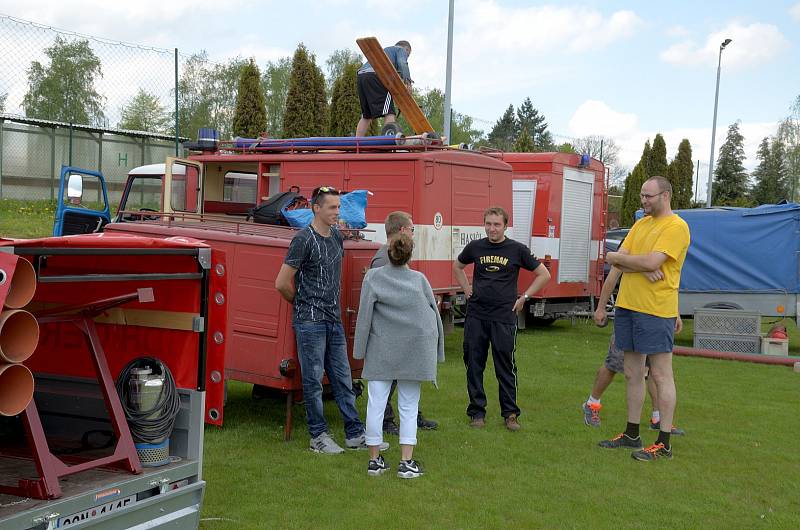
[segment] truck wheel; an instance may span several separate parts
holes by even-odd
[[[536,327],[547,327],[553,324],[557,320],[553,317],[530,317],[527,322],[529,325]]]

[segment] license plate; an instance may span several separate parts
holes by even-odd
[[[68,516],[62,517],[58,519],[57,528],[69,527],[73,527],[90,520],[94,520],[104,516],[127,508],[136,503],[136,495],[128,497],[111,501],[91,508],[83,511],[74,513]]]

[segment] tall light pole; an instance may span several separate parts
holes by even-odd
[[[714,108],[712,131],[709,170],[707,189],[707,194],[706,207],[710,208],[712,204],[712,182],[714,165],[715,145],[715,137],[717,117],[717,111],[719,88],[721,65],[721,55],[724,48],[733,41],[727,37],[720,45],[719,54],[717,75]]]
[[[451,140],[451,88],[452,66],[453,27],[454,9],[454,0],[450,0],[449,5],[448,30],[447,55],[446,78],[444,110],[443,114],[444,118],[443,129],[443,133],[448,143],[453,143]]]

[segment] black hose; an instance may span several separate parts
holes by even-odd
[[[171,435],[178,414],[180,410],[180,399],[173,376],[167,366],[157,359],[148,357],[141,357],[133,360],[126,365],[117,378],[116,387],[132,434],[136,442],[155,444],[161,443]],[[152,408],[148,410],[139,410],[131,407],[128,396],[130,373],[133,368],[151,368],[154,374],[161,373],[164,377],[164,383],[158,399]]]

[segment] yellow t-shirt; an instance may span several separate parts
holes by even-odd
[[[670,318],[678,316],[678,292],[681,271],[690,242],[690,233],[687,223],[676,214],[667,217],[656,219],[648,215],[635,223],[622,244],[622,248],[626,249],[630,255],[644,255],[654,252],[660,252],[669,256],[661,267],[665,279],[651,283],[641,272],[623,273],[616,306],[664,318]]]

